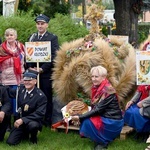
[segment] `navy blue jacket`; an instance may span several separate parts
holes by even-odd
[[[26,90],[27,89],[23,86],[20,86],[18,92],[18,103],[19,113],[19,118],[21,118],[25,124],[27,124],[31,121],[36,121],[40,123],[41,124],[46,112],[47,99],[45,95],[39,88],[35,87],[34,88],[32,92],[31,92],[27,98],[24,98]],[[9,88],[8,93],[9,91],[9,96],[12,98],[16,97],[16,92],[18,91]]]

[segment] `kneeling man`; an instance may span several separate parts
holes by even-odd
[[[24,86],[20,86],[17,91],[13,91],[9,89],[8,92],[10,97],[16,97],[17,94],[18,96],[17,95],[18,105],[18,119],[14,122],[14,126],[10,133],[9,138],[8,136],[7,143],[10,145],[15,145],[20,143],[22,139],[29,138],[31,143],[36,144],[37,142],[37,135],[38,131],[42,129],[42,121],[44,117],[46,111],[47,99],[45,95],[40,89],[36,87],[38,73],[35,71],[31,70],[27,70],[24,74]]]

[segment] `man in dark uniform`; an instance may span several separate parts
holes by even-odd
[[[6,131],[9,121],[8,115],[10,115],[11,111],[11,105],[8,95],[7,91],[5,87],[6,86],[0,85],[0,141],[3,141],[4,139],[4,138]]]
[[[8,91],[10,97],[14,97],[17,95],[18,95],[18,99],[17,97],[18,103],[18,118],[14,123],[14,127],[13,127],[7,140],[7,143],[10,145],[14,145],[18,144],[25,138],[29,138],[31,143],[35,144],[36,142],[37,144],[37,135],[38,131],[41,131],[42,127],[42,121],[44,117],[46,111],[47,99],[45,95],[41,90],[36,87],[37,79],[37,72],[31,70],[27,70],[24,74],[24,86],[21,86],[15,91],[9,88]]]
[[[41,41],[50,41],[51,43],[51,62],[39,63],[39,67],[40,67],[38,71],[39,71],[40,75],[40,89],[44,92],[47,97],[48,100],[46,113],[45,117],[44,122],[43,122],[45,126],[51,126],[52,120],[52,112],[53,108],[52,95],[52,82],[51,77],[53,65],[53,61],[56,54],[56,51],[59,49],[58,38],[57,36],[47,31],[48,25],[50,19],[46,16],[42,14],[41,14],[35,18],[36,25],[38,32],[31,35],[31,36],[29,39],[30,42]],[[36,65],[36,63],[27,63],[27,68],[31,68],[37,70]]]

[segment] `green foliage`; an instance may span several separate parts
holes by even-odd
[[[19,0],[19,4],[18,9],[19,10],[27,12],[32,6],[31,4],[31,0]]]
[[[43,13],[44,15],[45,11],[45,10],[48,4],[43,1],[40,1],[38,0],[33,3],[32,4],[32,10],[35,15],[40,14],[42,14]]]
[[[147,39],[149,34],[150,34],[150,23],[139,23],[138,26],[138,44],[142,43],[143,41]],[[110,26],[113,27],[113,24],[107,23],[109,24],[102,25],[101,28],[101,32],[106,36],[108,36],[108,28],[106,27]],[[115,30],[117,29],[113,29],[112,32],[112,34],[115,34]]]
[[[83,102],[90,106],[91,105],[91,101],[88,97],[87,99],[87,96],[82,93],[77,93],[78,98],[83,100]]]
[[[48,30],[53,33],[57,35],[59,39],[59,43],[60,45],[63,43],[68,41],[68,42],[78,38],[83,37],[88,34],[88,30],[84,27],[86,26],[80,26],[79,24],[75,24],[74,22],[69,15],[67,16],[59,14],[56,14],[55,18],[51,19],[50,21]],[[31,11],[30,13],[24,14],[26,13],[21,13],[13,17],[10,17],[6,18],[2,16],[0,18],[0,22],[1,26],[0,31],[0,35],[4,41],[4,33],[7,28],[13,28],[17,30],[18,34],[18,40],[22,42],[23,43],[27,42],[27,41],[29,37],[32,33],[37,31],[36,28],[34,20],[35,18],[32,13]]]
[[[101,31],[106,37],[108,34],[108,30],[106,25],[105,24],[102,28],[102,31]]]
[[[36,15],[42,13],[43,13],[48,16],[52,18],[54,17],[56,13],[65,14],[63,15],[71,13],[70,12],[70,7],[71,9],[70,3],[65,1],[66,0],[60,0],[62,1],[58,0],[20,0],[19,3],[18,10],[22,12],[27,12],[31,10],[32,10],[33,14]],[[2,6],[3,2],[0,2],[0,12],[2,15]]]
[[[48,16],[52,18],[55,17],[55,14],[58,13],[65,15],[69,14],[70,12],[70,3],[65,1],[66,0],[61,0],[61,3],[60,0],[46,0],[47,6],[46,8],[45,6],[45,12],[44,13],[48,15]]]
[[[18,34],[18,40],[24,43],[25,42],[26,42],[30,34],[36,31],[34,19],[31,14],[20,13],[20,14],[15,16],[4,18],[6,17],[1,16],[0,19],[1,28],[0,29],[0,35],[4,41],[4,33],[7,28],[13,28],[17,30]]]
[[[138,26],[138,43],[140,43],[147,39],[147,38],[150,33],[150,23],[139,23]]]
[[[113,28],[113,23],[108,23],[110,22],[100,25],[101,29],[101,32],[106,36],[108,36],[109,32],[108,31],[108,27],[112,28],[111,29],[111,30],[115,30]],[[113,33],[114,32],[112,32],[112,33]]]
[[[85,26],[82,26],[78,24],[74,24],[76,23],[71,19],[69,15],[56,14],[54,19],[51,20],[50,26],[49,28],[51,32],[52,30],[54,34],[55,33],[59,38],[59,43],[69,42],[70,41],[83,37],[88,34],[89,31],[87,30]]]

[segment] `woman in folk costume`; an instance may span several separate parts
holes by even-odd
[[[150,119],[148,118],[148,114],[145,114],[145,107],[149,106],[146,104],[149,103],[150,103],[150,86],[146,85],[139,85],[135,94],[131,100],[126,104],[126,109],[124,117],[124,122],[128,125],[136,129],[137,133],[137,138],[143,138],[145,141],[149,134],[148,133],[150,130]],[[150,113],[149,116],[150,118]],[[150,110],[150,107],[149,108]]]
[[[7,28],[5,32],[5,39],[6,39],[0,46],[0,71],[2,72],[1,75],[1,82],[3,85],[7,85],[11,87],[12,88],[16,89],[19,84],[23,83],[23,73],[25,69],[24,68],[24,45],[15,39],[17,39],[17,32],[16,30],[12,28]],[[13,108],[13,114],[17,113],[16,112],[16,101],[15,99],[11,99],[12,104]]]
[[[119,108],[119,104],[117,95],[115,90],[112,86],[111,84],[106,77],[107,77],[107,71],[104,67],[100,66],[96,66],[91,69],[91,77],[93,84],[92,88],[91,89],[92,95],[91,104],[92,110],[82,115],[77,116],[73,116],[72,119],[74,121],[80,121],[81,125],[80,126],[80,133],[81,137],[87,137],[89,138],[96,143],[95,150],[99,150],[102,149],[107,148],[108,143],[114,140],[120,133],[124,124],[123,120],[122,115],[121,109]]]
[[[139,85],[135,94],[131,100],[126,104],[126,109],[124,117],[124,122],[128,125],[132,127],[137,131],[136,138],[139,139],[143,140],[145,142],[148,137],[150,130],[150,110],[150,85]],[[150,45],[150,35],[147,40],[140,46],[141,51],[149,51]],[[141,70],[143,74],[143,70],[145,75],[145,70],[147,73],[148,69],[148,65],[147,67],[145,63],[144,64],[143,62],[142,67],[145,67],[141,69]]]

